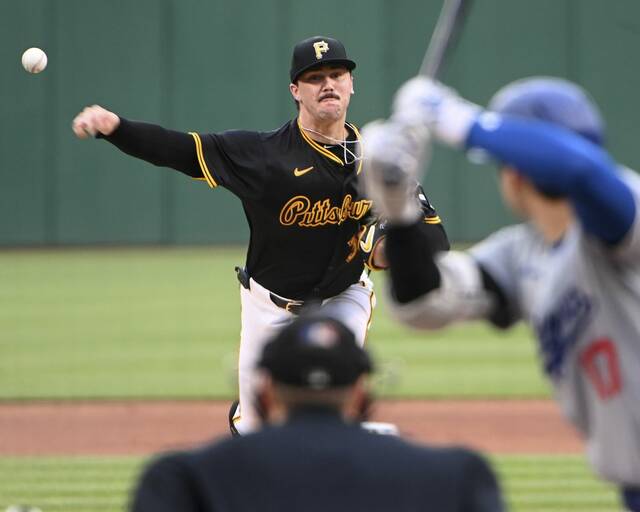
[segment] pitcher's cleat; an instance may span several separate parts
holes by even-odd
[[[235,421],[236,421],[240,418],[239,405],[239,401],[235,400],[232,404],[230,408],[228,417],[229,423],[229,428],[232,436],[236,437],[241,435],[235,425]]]
[[[375,434],[382,435],[386,435],[399,436],[400,434],[398,427],[394,424],[381,422],[361,422],[361,427],[370,433]]]

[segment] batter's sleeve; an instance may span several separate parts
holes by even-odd
[[[545,122],[506,116],[500,117],[492,114],[480,117],[472,127],[466,142],[468,148],[486,151],[498,161],[513,167],[533,182],[539,190],[548,195],[566,197],[572,204],[585,230],[610,246],[615,246],[626,236],[636,215],[636,205],[632,193],[617,171],[617,165],[604,149],[567,129]]]
[[[512,325],[519,317],[518,292],[517,283],[510,272],[506,273],[507,278],[498,272],[504,264],[514,268],[509,254],[502,252],[510,247],[496,239],[490,240],[477,250],[478,256],[458,251],[433,251],[427,238],[420,232],[420,223],[407,226],[395,226],[390,228],[385,249],[389,267],[389,308],[393,315],[406,324],[419,329],[437,329],[454,322],[485,318],[502,329]],[[486,261],[490,263],[486,267],[482,264]]]
[[[131,498],[130,512],[194,512],[199,510],[197,492],[187,465],[181,459],[178,454],[165,456],[151,463],[143,473],[138,485]]]
[[[421,204],[423,216],[422,231],[429,240],[429,245],[434,252],[441,251],[448,251],[450,248],[450,243],[445,229],[441,219],[437,212],[430,202],[422,186],[419,186],[417,192],[419,200]]]
[[[203,175],[211,187],[223,186],[242,199],[259,199],[264,193],[268,167],[266,162],[264,144],[260,133],[256,132],[239,130],[232,130],[227,132],[203,134],[191,133],[196,146],[198,162]]]

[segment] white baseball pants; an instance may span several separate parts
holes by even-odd
[[[240,285],[241,301],[241,337],[238,368],[239,392],[240,405],[235,412],[233,420],[235,426],[240,434],[245,434],[259,427],[259,420],[254,405],[253,380],[253,372],[265,344],[277,331],[294,319],[295,315],[274,304],[270,298],[270,292],[251,278],[249,290]],[[375,306],[375,296],[372,283],[367,274],[363,273],[359,282],[350,286],[340,294],[324,300],[321,306],[322,312],[341,321],[354,332],[358,344],[363,346],[370,326],[372,313]]]

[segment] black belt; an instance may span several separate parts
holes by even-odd
[[[303,301],[285,299],[278,296],[271,292],[269,292],[269,296],[272,302],[277,306],[295,315],[299,315],[304,305]]]
[[[270,300],[277,306],[295,315],[299,315],[304,305],[304,301],[285,299],[269,291]],[[250,278],[245,268],[235,267],[238,280],[243,287],[248,290],[250,289]]]

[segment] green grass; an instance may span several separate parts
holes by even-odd
[[[113,512],[123,510],[144,460],[136,457],[121,457],[29,458],[0,458],[0,509],[19,503],[37,506],[45,512],[75,512],[88,511]],[[597,480],[590,474],[582,457],[578,456],[500,456],[492,459],[501,481],[511,512],[612,512],[617,511],[617,494],[613,488]]]
[[[233,267],[244,259],[240,249],[205,248],[177,249],[121,249],[0,252],[0,400],[43,398],[64,399],[134,397],[228,397],[235,394],[235,365],[239,332],[239,297]],[[385,312],[382,274],[376,274],[379,302],[368,344],[378,361],[378,389],[384,396],[435,397],[527,397],[548,396],[548,389],[537,368],[534,343],[523,327],[502,334],[478,323],[434,333],[417,333],[398,326]],[[144,459],[136,457],[17,458],[0,458],[0,511],[13,502],[37,505],[44,511],[122,511]],[[501,456],[492,459],[500,475],[511,510],[518,512],[617,511],[615,490],[593,479],[581,457],[537,456]]]
[[[136,457],[106,457],[46,458],[24,457],[26,458],[0,458],[0,506],[2,510],[12,504],[27,504],[38,507],[44,512],[67,511],[71,512],[88,511],[121,511],[125,508],[130,490],[136,479],[143,460]]]
[[[492,458],[501,480],[510,510],[526,512],[563,512],[574,511],[613,512],[619,510],[617,489],[598,480],[591,474],[583,456],[501,456]]]
[[[123,249],[0,251],[0,399],[119,397],[229,397],[235,393],[235,368],[240,327],[238,286],[233,269],[244,257],[242,249],[215,248]],[[548,389],[538,371],[534,344],[524,327],[502,334],[483,325],[469,325],[435,333],[419,333],[407,330],[390,319],[385,311],[382,286],[378,286],[379,302],[368,344],[379,361],[381,394],[388,396],[475,397],[548,396]]]

